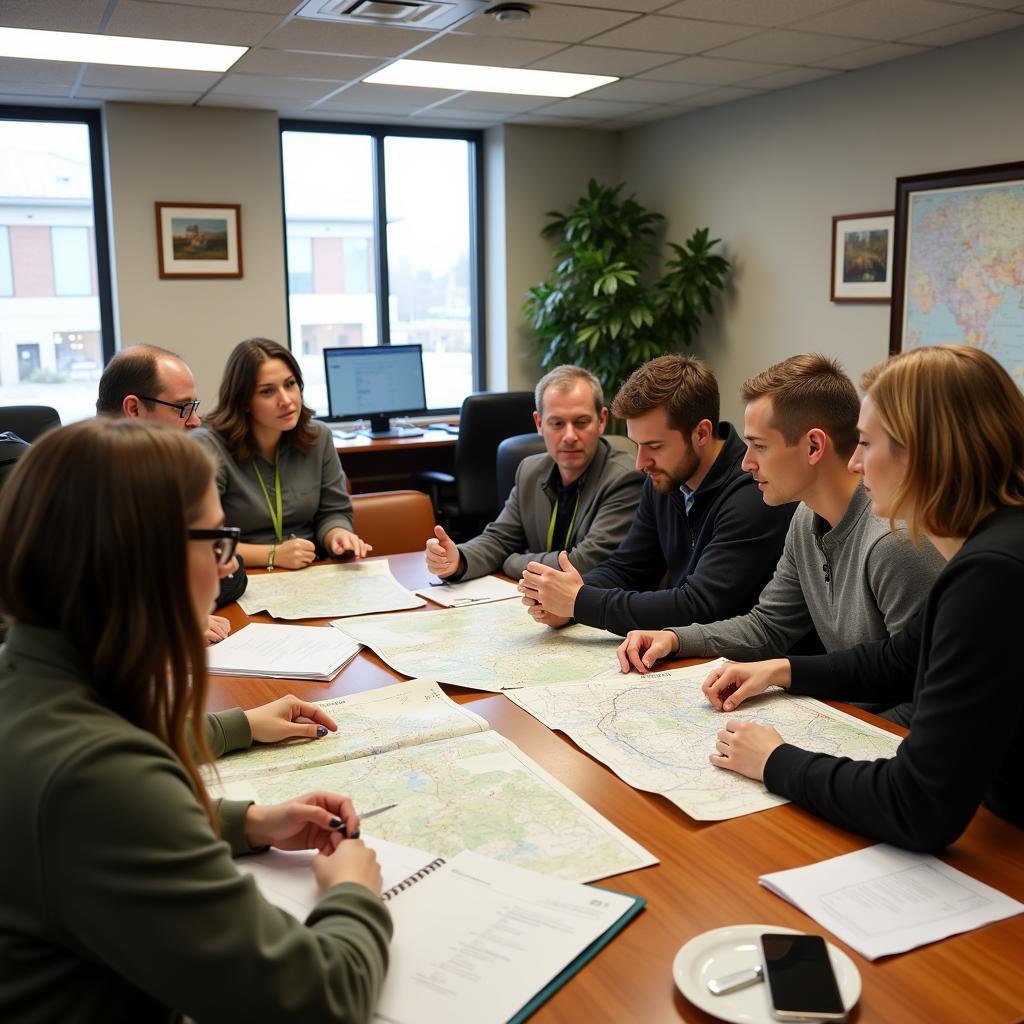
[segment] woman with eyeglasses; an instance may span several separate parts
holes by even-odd
[[[352,504],[329,427],[317,421],[303,401],[303,380],[299,365],[289,350],[268,339],[254,338],[239,343],[229,356],[221,384],[217,406],[206,418],[206,429],[195,432],[218,459],[217,484],[227,519],[242,529],[239,551],[248,566],[296,569],[305,567],[318,557],[352,555],[363,557],[373,549],[352,531]]]
[[[359,823],[349,799],[322,792],[270,807],[209,797],[199,767],[221,749],[225,736],[204,726],[207,673],[201,631],[234,541],[224,524],[210,456],[180,432],[101,417],[48,434],[23,458],[0,496],[0,527],[8,543],[0,569],[0,608],[12,627],[0,655],[0,819],[4,869],[0,877],[0,1020],[156,1022],[187,1015],[201,1021],[367,1021],[384,977],[391,928],[374,854],[354,838]],[[318,850],[312,868],[323,897],[304,925],[266,902],[230,857],[266,847]]]
[[[711,763],[763,782],[766,787],[845,829],[912,850],[936,850],[957,840],[980,805],[1024,828],[1024,688],[1019,682],[1020,634],[1024,616],[1024,397],[1002,367],[982,349],[944,345],[916,349],[895,357],[867,375],[859,425],[860,441],[850,467],[861,473],[876,516],[907,521],[913,538],[925,535],[948,561],[921,607],[902,632],[884,641],[818,657],[793,657],[749,664],[731,663],[709,675],[703,688],[714,707],[729,713],[773,684],[824,700],[914,700],[910,732],[893,758],[862,762],[807,751],[786,743],[776,729],[729,716],[718,737]]]

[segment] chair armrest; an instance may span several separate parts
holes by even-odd
[[[455,477],[448,473],[436,470],[418,470],[413,475],[413,479],[439,486],[446,485],[450,486],[455,484]]]

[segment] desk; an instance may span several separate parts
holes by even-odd
[[[452,472],[456,436],[441,430],[425,429],[424,433],[418,436],[376,439],[361,435],[348,439],[335,438],[335,444],[345,472],[351,482],[353,493],[410,488],[410,476],[417,470],[431,469]]]
[[[558,992],[531,1019],[538,1024],[662,1024],[714,1021],[677,993],[671,975],[671,963],[680,945],[702,931],[731,924],[762,922],[822,933],[816,922],[757,884],[758,874],[808,864],[870,845],[867,840],[825,823],[791,804],[723,822],[696,822],[661,797],[634,790],[559,734],[549,731],[503,696],[445,687],[456,702],[465,703],[591,805],[660,859],[659,866],[609,878],[600,884],[646,897],[649,906],[597,958]],[[1019,1022],[1024,1016],[1024,914],[969,933],[873,963],[829,935],[855,961],[863,980],[863,997],[849,1019],[854,1024]],[[941,859],[1017,899],[1024,900],[1024,833],[982,808],[960,840]],[[329,684],[211,677],[210,707],[255,706],[290,691],[311,701],[392,684],[397,676],[366,650]],[[389,557],[392,573],[411,590],[427,581],[422,553]],[[226,611],[235,629],[249,620],[236,605]],[[854,714],[899,733],[898,727],[845,707]]]

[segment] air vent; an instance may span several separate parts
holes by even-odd
[[[297,13],[297,17],[315,20],[364,25],[405,26],[435,30],[443,29],[482,13],[487,7],[490,0],[308,0]]]

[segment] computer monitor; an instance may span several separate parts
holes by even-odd
[[[416,344],[368,347],[325,348],[324,353],[330,420],[370,419],[370,437],[398,436],[411,431],[390,430],[390,417],[426,412],[426,403],[421,345]]]

